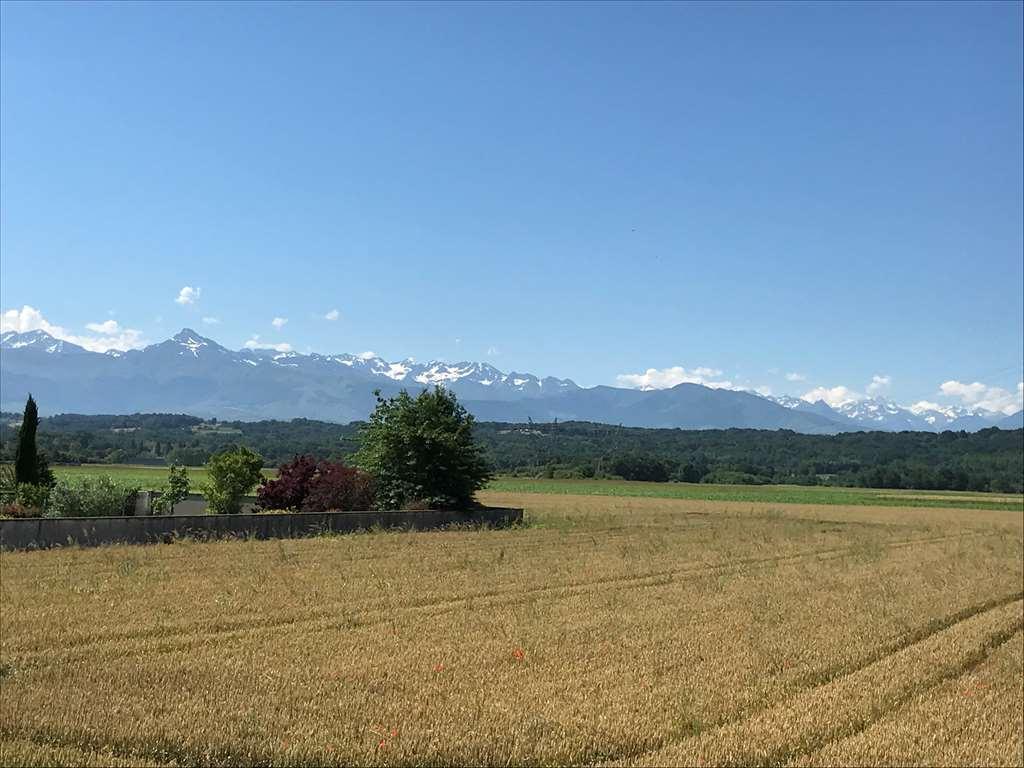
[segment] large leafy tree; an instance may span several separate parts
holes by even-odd
[[[396,509],[414,507],[462,509],[472,506],[474,493],[485,485],[491,475],[488,463],[473,437],[474,418],[458,403],[454,394],[438,386],[433,390],[424,390],[415,398],[403,390],[396,398],[384,399],[376,391],[377,405],[367,424],[360,432],[361,447],[356,456],[359,465],[376,478],[377,507]]]

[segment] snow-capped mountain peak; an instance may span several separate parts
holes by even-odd
[[[776,396],[769,396],[766,398],[787,408],[794,409],[798,408],[802,405],[806,405],[807,401],[787,395],[780,395]]]
[[[904,413],[904,409],[884,398],[877,397],[861,400],[851,400],[834,407],[834,409],[853,420],[882,422]]]
[[[888,399],[879,397],[847,401],[840,404],[830,405],[822,401],[811,403],[803,399],[785,395],[767,398],[789,409],[818,414],[855,428],[886,430],[974,430],[994,425],[1001,415],[954,405],[948,406],[922,401],[910,406],[902,406]]]
[[[7,349],[19,349],[28,348],[50,354],[69,352],[85,352],[84,348],[66,341],[58,339],[42,330],[34,330],[21,333],[13,331],[4,332],[0,337],[0,348]]]
[[[505,373],[487,363],[464,361],[452,363],[440,360],[418,362],[413,358],[390,362],[378,356],[365,354],[355,355],[346,353],[325,356],[312,355],[319,360],[403,384],[428,386],[442,385],[454,388],[460,396],[489,399],[497,393],[500,398],[504,392],[508,397],[550,394],[577,389],[577,385],[569,379],[540,378],[534,375],[515,372]]]
[[[203,347],[208,346],[206,342],[192,335],[184,336],[180,333],[179,336],[174,338],[176,342],[186,350],[188,350],[194,357],[198,357],[198,351]],[[178,354],[185,354],[184,351]]]
[[[177,355],[197,359],[210,352],[216,352],[220,354],[233,354],[213,340],[203,336],[192,329],[185,327],[167,341],[145,348],[162,348],[175,351]]]

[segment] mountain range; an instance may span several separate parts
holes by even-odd
[[[29,391],[36,397],[42,413],[122,414],[138,412],[174,412],[236,420],[310,418],[344,423],[365,418],[375,405],[374,389],[387,396],[432,385],[448,386],[479,420],[514,422],[582,420],[641,427],[790,429],[798,432],[820,434],[866,430],[974,430],[995,426],[1008,429],[1024,427],[1024,411],[1009,416],[955,407],[926,410],[907,408],[881,398],[849,402],[834,408],[822,401],[812,403],[793,397],[766,397],[755,393],[684,383],[668,389],[642,390],[602,386],[582,388],[570,380],[500,370],[486,363],[401,360],[393,363],[372,355],[324,355],[256,349],[231,350],[187,327],[170,339],[135,351],[96,353],[41,331],[7,332],[0,336],[0,410],[19,412]]]

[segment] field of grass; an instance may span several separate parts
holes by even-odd
[[[674,483],[656,483],[615,480],[555,480],[500,477],[491,482],[489,490],[501,492],[664,498],[688,500],[763,502],[782,504],[843,505],[942,507],[954,506],[960,508],[1024,511],[1024,496],[1013,494],[925,491],[785,485],[729,485]]]
[[[840,488],[813,486],[761,486],[636,482],[616,480],[554,480],[501,477],[492,481],[488,490],[496,492],[643,497],[688,500],[760,502],[783,504],[834,504],[847,505],[940,507],[1024,511],[1024,496],[1018,495],[961,492],[905,491],[886,489]],[[167,469],[163,467],[128,465],[79,465],[54,467],[57,476],[67,478],[107,475],[124,482],[138,483],[145,489],[160,488],[167,480]],[[188,472],[191,484],[195,490],[207,479],[205,467],[189,467]],[[264,474],[272,478],[274,470],[267,469]]]
[[[1017,510],[934,508],[796,503],[772,499],[646,498],[622,495],[488,491],[485,503],[526,506],[529,525],[515,530],[363,534],[302,540],[214,542],[0,554],[0,765],[241,765],[586,764],[619,765],[1022,764],[1024,514]]]
[[[81,465],[54,465],[53,470],[58,478],[75,479],[89,477],[108,476],[120,482],[139,484],[144,490],[161,488],[166,482],[168,477],[168,468],[163,466],[121,465],[105,464],[85,464]],[[208,480],[206,467],[188,467],[187,472],[193,490],[198,492],[199,486]],[[275,471],[267,469],[263,473],[269,477],[275,476]]]

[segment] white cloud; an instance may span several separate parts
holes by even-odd
[[[253,350],[271,350],[279,352],[292,352],[292,346],[287,343],[273,343],[263,342],[258,334],[254,334],[252,338],[243,343],[245,348]]]
[[[487,356],[497,356],[500,354],[499,349],[495,346],[489,346],[486,352]]]
[[[58,339],[72,343],[94,352],[105,352],[110,350],[125,351],[145,346],[142,332],[134,329],[120,327],[115,321],[111,320],[100,323],[89,323],[86,327],[90,330],[104,335],[98,337],[74,334],[61,327],[48,322],[38,309],[25,305],[21,310],[13,309],[5,311],[0,319],[0,332],[14,331],[21,333],[36,330],[40,330]]]
[[[856,392],[843,385],[839,385],[831,388],[819,387],[813,389],[801,396],[801,399],[811,403],[822,401],[832,407],[838,407],[850,403],[865,399],[864,395]]]
[[[870,396],[877,395],[888,389],[891,383],[891,377],[887,375],[876,374],[866,387],[867,395],[840,384],[833,387],[816,387],[802,395],[801,399],[811,403],[822,401],[834,408],[863,400]]]
[[[324,319],[331,321],[335,321],[339,319],[340,313],[338,309],[332,309],[324,315]]]
[[[42,315],[40,311],[26,304],[21,310],[11,309],[4,312],[0,321],[0,332],[12,331],[22,333],[34,330],[42,330],[56,337],[64,332],[62,328],[49,324]]]
[[[201,318],[201,322],[208,325],[215,325],[221,322],[219,318],[212,316],[205,316]]]
[[[772,388],[766,385],[761,385],[753,389],[754,392],[764,397],[768,397],[772,395]]]
[[[919,415],[927,411],[932,411],[945,412],[946,410],[943,406],[938,403],[925,400],[921,400],[909,406],[909,410],[913,413]]]
[[[721,376],[723,372],[722,370],[708,367],[698,367],[693,369],[693,373],[699,376],[711,378]]]
[[[801,382],[806,380],[806,375],[795,372],[789,372],[785,374],[786,380],[792,382]]]
[[[968,404],[972,404],[981,399],[989,388],[988,386],[979,382],[975,382],[971,384],[965,384],[955,380],[950,380],[940,385],[940,390],[942,394],[952,397],[958,397]]]
[[[200,288],[186,285],[180,289],[178,297],[175,300],[176,303],[183,305],[189,305],[194,304],[200,298],[201,290]]]
[[[738,389],[731,381],[718,379],[722,374],[722,370],[706,367],[699,367],[692,369],[687,369],[681,366],[675,366],[662,369],[651,368],[642,373],[634,374],[621,374],[616,377],[616,382],[621,386],[643,390],[666,389],[685,383],[700,384],[711,388]]]
[[[363,360],[369,360],[379,357],[376,353],[372,351],[364,351],[356,355],[357,358]]]
[[[86,328],[89,330],[106,335],[112,335],[118,333],[120,329],[117,322],[114,320],[108,320],[101,323],[94,322],[86,324]]]
[[[874,374],[871,381],[867,386],[867,392],[871,395],[876,395],[888,389],[891,384],[891,376],[888,375]]]
[[[274,317],[271,322],[271,325],[275,328],[279,330],[288,322],[288,318],[278,317]]]
[[[957,398],[965,405],[992,412],[998,412],[1009,415],[1021,409],[1024,404],[1024,382],[1019,382],[1015,393],[1000,387],[987,385],[980,382],[964,383],[954,380],[944,382],[940,386],[940,393],[948,397]]]

